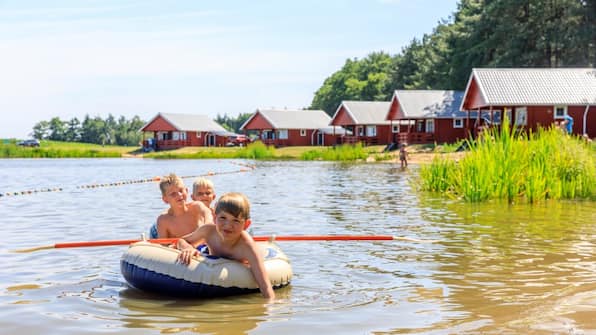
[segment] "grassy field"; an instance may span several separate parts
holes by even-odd
[[[304,160],[305,153],[314,154],[315,158],[322,154],[334,150],[329,147],[312,147],[308,146],[275,148],[265,146],[259,143],[252,144],[247,147],[187,147],[173,150],[145,153],[138,147],[110,146],[104,146],[93,144],[73,142],[65,142],[42,140],[40,147],[35,148],[16,146],[16,140],[0,140],[0,158],[83,158],[106,157],[131,157],[165,159],[185,158],[206,159],[211,158],[220,159],[231,158]],[[364,152],[364,160],[369,155],[382,157],[389,159],[394,157],[385,157],[382,153],[384,146],[371,146],[357,149],[361,160]],[[341,159],[344,157],[338,157],[334,160],[355,160],[353,159]]]

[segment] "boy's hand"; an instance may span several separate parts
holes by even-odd
[[[190,262],[193,256],[197,254],[198,252],[196,249],[191,246],[190,248],[184,249],[183,249],[178,257],[178,261],[184,264],[188,265]]]
[[[177,241],[176,246],[176,248],[182,251],[178,257],[178,261],[184,264],[189,264],[192,258],[197,252],[197,250],[190,244],[185,240],[181,238]]]

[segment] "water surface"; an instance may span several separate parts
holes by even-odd
[[[207,334],[302,334],[307,333],[368,334],[596,334],[596,204],[592,202],[554,202],[538,205],[470,204],[416,192],[417,166],[404,171],[391,164],[345,164],[325,162],[262,162],[219,160],[71,159],[0,160],[0,194],[28,191],[59,190],[0,197],[0,218],[5,236],[0,241],[0,332],[4,334],[94,334],[105,333],[140,334],[186,333]],[[254,235],[345,234],[386,234],[436,242],[279,242],[292,261],[294,276],[291,286],[277,291],[275,304],[264,304],[259,294],[212,300],[186,300],[154,296],[128,287],[119,271],[119,259],[126,247],[54,249],[21,254],[11,250],[61,242],[138,238],[165,207],[156,182],[143,181],[172,172],[182,176],[189,187],[194,176],[210,174],[219,195],[231,191],[243,191],[251,199]],[[241,173],[241,164],[255,164],[255,168]]]

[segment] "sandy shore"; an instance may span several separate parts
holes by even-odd
[[[427,164],[431,163],[433,159],[437,156],[445,158],[454,160],[458,160],[462,158],[465,154],[465,152],[445,153],[420,152],[412,152],[414,153],[409,153],[408,164]],[[399,163],[398,155],[396,152],[393,162]]]

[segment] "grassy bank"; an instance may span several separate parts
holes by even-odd
[[[580,138],[565,134],[558,129],[552,128],[528,134],[511,132],[508,127],[502,127],[501,132],[491,131],[476,142],[469,142],[470,152],[458,161],[437,158],[430,164],[421,168],[421,188],[428,191],[441,192],[473,202],[495,199],[502,199],[510,202],[521,201],[532,203],[548,199],[574,199],[579,198],[596,199],[596,169],[594,145],[587,143]]]
[[[351,161],[364,160],[372,156],[376,160],[385,160],[394,158],[389,154],[382,154],[383,146],[362,147],[361,145],[351,146],[325,147],[316,147],[308,146],[275,148],[271,146],[266,146],[261,142],[252,143],[246,147],[187,147],[173,150],[145,153],[141,152],[138,147],[105,146],[83,143],[61,142],[43,140],[38,148],[22,147],[16,145],[16,140],[2,140],[0,144],[0,158],[87,158],[110,157],[139,157],[161,159],[232,159],[293,160],[314,160]]]
[[[0,143],[0,158],[91,158],[114,157],[121,157],[132,152],[138,148],[115,146],[104,146],[93,144],[70,142],[63,142],[42,140],[39,147],[22,147],[17,145],[15,140],[2,140]]]

